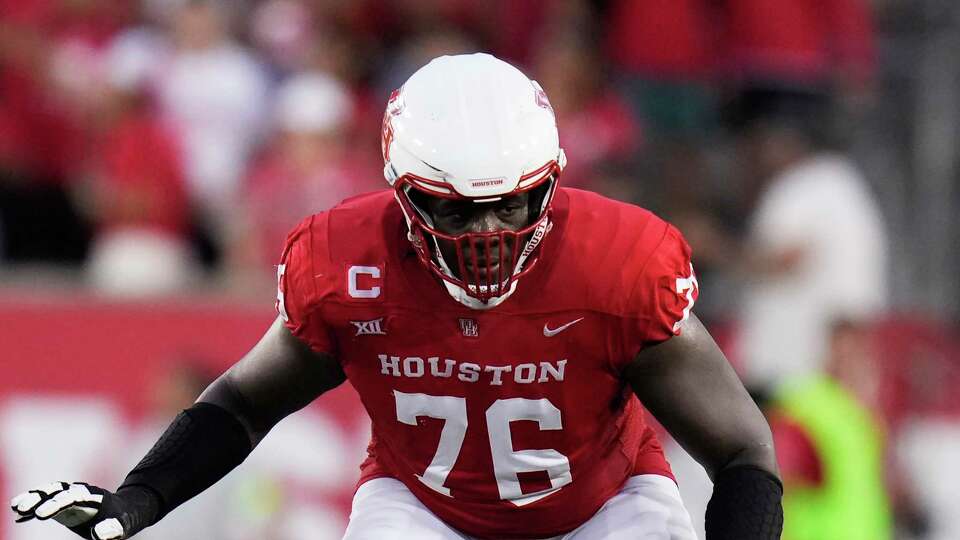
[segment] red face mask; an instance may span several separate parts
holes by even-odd
[[[448,185],[413,175],[404,175],[395,182],[396,195],[409,224],[409,237],[416,249],[420,259],[431,272],[446,282],[462,289],[468,296],[485,303],[510,292],[518,278],[530,271],[538,260],[538,247],[550,228],[551,205],[560,169],[554,160],[539,169],[522,177],[515,191],[491,199],[473,200],[452,192]],[[523,193],[530,193],[529,224],[515,229],[506,228],[483,232],[467,232],[452,234],[439,230],[422,204],[414,203],[417,198],[432,197],[486,203],[508,198]]]

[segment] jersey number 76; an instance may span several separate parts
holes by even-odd
[[[546,399],[509,398],[497,400],[486,411],[488,433],[495,477],[501,499],[508,501],[517,506],[527,505],[554,493],[572,481],[568,457],[552,449],[513,450],[510,422],[524,420],[537,422],[541,430],[562,430],[561,411]],[[417,426],[417,418],[421,416],[444,420],[437,450],[430,464],[418,479],[432,490],[451,497],[450,489],[443,485],[458,457],[465,437],[468,423],[465,397],[436,396],[419,393],[411,394],[394,391],[397,409],[397,420],[405,424]],[[548,474],[551,487],[537,492],[522,494],[518,473],[544,471]]]

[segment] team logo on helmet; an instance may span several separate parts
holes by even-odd
[[[390,147],[394,137],[394,132],[392,124],[392,118],[401,114],[404,106],[401,93],[402,87],[392,91],[389,97],[387,106],[382,123],[382,134],[381,149],[385,161],[390,161]]]
[[[535,89],[535,99],[537,106],[547,110],[553,115],[555,116],[555,113],[544,90],[542,88],[536,81],[531,81]]]

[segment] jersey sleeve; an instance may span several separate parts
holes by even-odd
[[[699,287],[691,261],[691,249],[679,231],[667,223],[664,233],[640,270],[630,297],[633,324],[628,328],[631,353],[639,352],[642,348],[662,342],[681,333],[681,323],[688,318],[699,293]]]
[[[286,327],[297,337],[309,345],[314,351],[330,354],[335,354],[332,333],[324,321],[321,314],[322,286],[315,277],[324,273],[324,267],[329,265],[328,249],[326,245],[325,214],[318,214],[304,220],[287,237],[277,272],[278,278],[278,293],[275,306]]]

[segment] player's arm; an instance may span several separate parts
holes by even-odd
[[[54,519],[85,538],[108,540],[127,538],[157,521],[177,506],[208,488],[242,462],[270,429],[284,417],[301,408],[326,391],[339,385],[345,377],[339,363],[329,355],[316,352],[292,335],[279,317],[253,349],[205,390],[194,405],[177,416],[148,454],[130,473],[116,493],[84,484],[57,483],[19,495],[11,502],[19,521]]]
[[[259,342],[238,362],[206,389],[192,407],[179,415],[147,456],[125,479],[123,487],[141,486],[159,495],[160,517],[213,484],[241,463],[272,427],[285,417],[305,406],[321,394],[343,382],[345,376],[338,362],[329,355],[317,353],[292,334],[278,317]]]
[[[198,405],[207,404],[219,407],[229,412],[241,422],[252,446],[256,445],[276,423],[288,415],[302,408],[325,392],[336,387],[346,379],[339,363],[330,355],[314,351],[287,329],[279,316],[260,341],[238,362],[206,389],[197,400]]]
[[[624,371],[624,376],[643,403],[681,445],[704,467],[714,483],[714,492],[707,509],[706,540],[726,540],[779,539],[782,526],[782,485],[779,479],[771,432],[765,419],[746,391],[722,352],[699,320],[692,313],[680,326],[678,335],[643,349]]]

